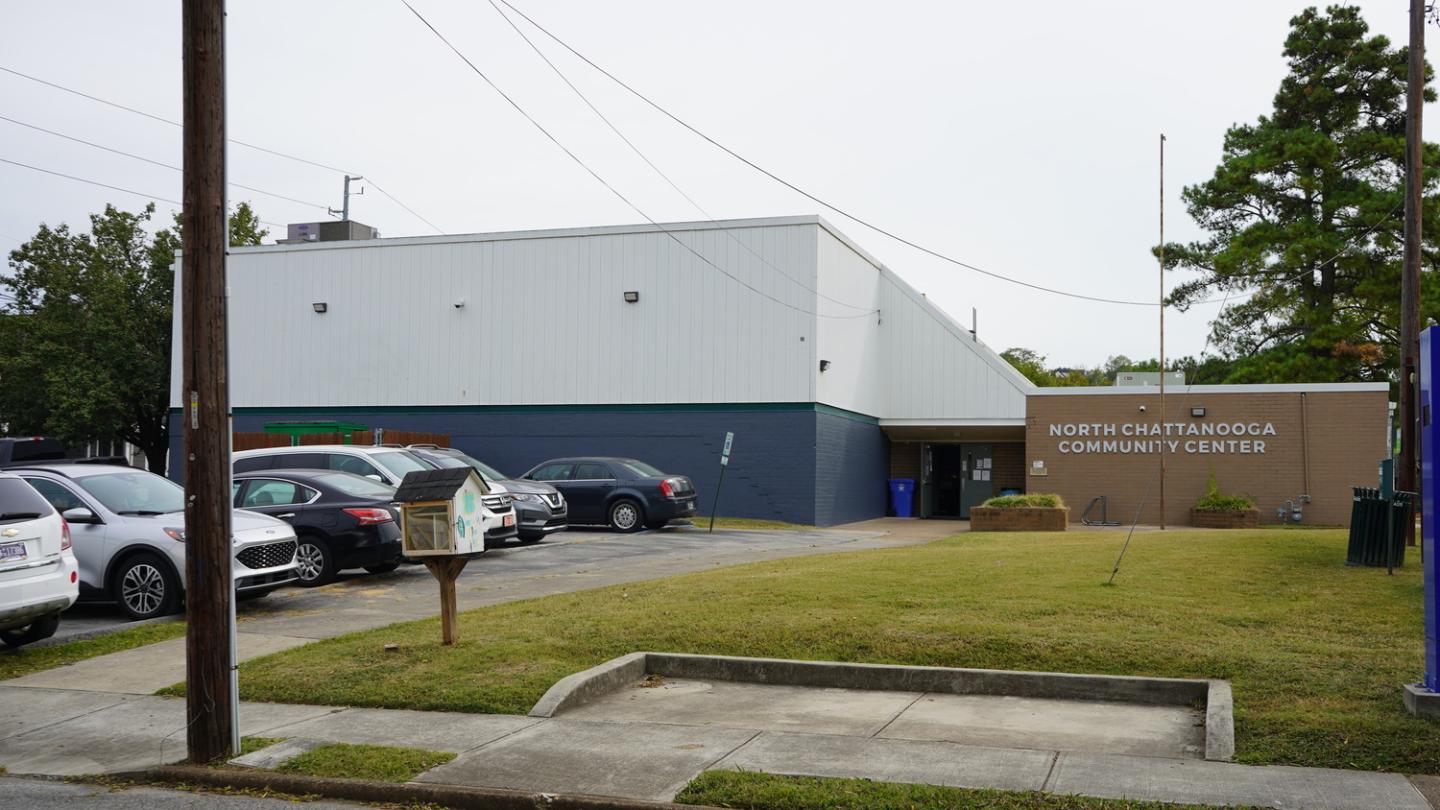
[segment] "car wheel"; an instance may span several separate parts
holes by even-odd
[[[383,574],[395,571],[401,563],[397,560],[378,564],[364,566],[364,570],[372,574]]]
[[[644,526],[644,517],[643,510],[639,504],[633,500],[627,499],[621,499],[612,504],[609,511],[609,522],[611,529],[620,532],[635,532]]]
[[[325,542],[313,537],[305,536],[299,538],[296,552],[297,574],[300,584],[309,587],[325,584],[333,580],[336,572],[333,555]]]
[[[26,627],[12,630],[0,631],[0,640],[5,646],[13,648],[45,639],[51,637],[57,631],[60,621],[60,613],[58,612],[43,617],[36,620]]]
[[[180,582],[167,564],[153,554],[144,553],[128,558],[115,573],[112,588],[121,609],[132,619],[139,620],[154,618],[176,612],[179,608],[181,593]]]

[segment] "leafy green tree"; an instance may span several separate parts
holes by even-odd
[[[1055,375],[1044,367],[1045,357],[1032,350],[1019,347],[1012,347],[1000,353],[1000,357],[1006,360],[1019,372],[1037,386],[1051,386],[1055,384]]]
[[[1292,19],[1284,50],[1290,69],[1274,99],[1273,112],[1254,123],[1233,126],[1225,135],[1222,160],[1211,179],[1184,189],[1182,196],[1190,214],[1209,236],[1196,242],[1165,246],[1166,269],[1199,273],[1175,287],[1167,301],[1183,310],[1201,300],[1229,295],[1231,303],[1212,323],[1211,343],[1232,362],[1224,380],[1286,382],[1390,379],[1397,365],[1399,275],[1402,261],[1404,136],[1407,50],[1392,48],[1386,36],[1371,36],[1357,8],[1333,5],[1322,13],[1311,7]],[[1434,266],[1436,237],[1440,234],[1440,201],[1428,194],[1425,204],[1426,266]],[[1440,178],[1440,150],[1427,143],[1425,187],[1432,190]],[[1440,315],[1440,292],[1432,290],[1422,304],[1424,315]],[[1426,100],[1436,98],[1427,86]]]
[[[168,423],[173,283],[173,267],[181,242],[178,226],[151,234],[147,227],[155,212],[153,203],[136,214],[107,205],[104,213],[91,215],[89,233],[73,233],[68,225],[40,226],[35,236],[9,255],[10,275],[0,279],[12,299],[0,315],[0,422],[11,435],[52,435],[72,445],[95,440],[123,439],[144,451],[150,470],[164,474],[169,443]],[[258,244],[266,234],[248,203],[240,203],[231,215],[231,244]]]

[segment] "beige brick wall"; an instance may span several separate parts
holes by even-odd
[[[1304,507],[1304,524],[1348,525],[1353,485],[1376,485],[1378,461],[1386,454],[1387,394],[1383,391],[1357,392],[1167,393],[1164,418],[1159,414],[1157,394],[1034,395],[1027,399],[1026,491],[1059,493],[1071,507],[1071,518],[1077,522],[1091,497],[1108,495],[1110,518],[1129,522],[1142,498],[1141,523],[1159,523],[1159,452],[1061,453],[1061,442],[1116,442],[1116,451],[1126,442],[1165,441],[1180,443],[1173,451],[1166,445],[1165,516],[1167,524],[1188,525],[1190,508],[1204,491],[1209,473],[1214,472],[1223,492],[1251,495],[1260,509],[1262,522],[1278,522],[1275,510],[1306,492],[1306,465],[1312,502]],[[1273,425],[1274,435],[1253,436],[1189,435],[1189,425],[1208,423]],[[1217,441],[1250,441],[1252,452],[1256,441],[1264,441],[1264,452],[1186,453],[1186,442]],[[1184,434],[1123,436],[1124,424],[1180,423]],[[1089,425],[1116,426],[1116,435],[1051,435],[1051,425]],[[1035,476],[1032,464],[1043,460],[1047,475]],[[1193,418],[1191,407],[1205,407],[1206,417]]]

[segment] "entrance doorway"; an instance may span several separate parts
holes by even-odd
[[[982,503],[992,495],[993,489],[992,447],[988,444],[958,443],[936,443],[922,445],[921,518],[968,519],[971,508]]]

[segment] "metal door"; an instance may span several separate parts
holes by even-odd
[[[933,476],[934,463],[933,454],[933,444],[922,444],[921,451],[920,501],[919,518],[929,518],[933,515],[934,501]]]
[[[961,519],[968,519],[971,508],[979,505],[992,496],[993,490],[993,464],[992,447],[988,444],[965,444],[962,449]]]

